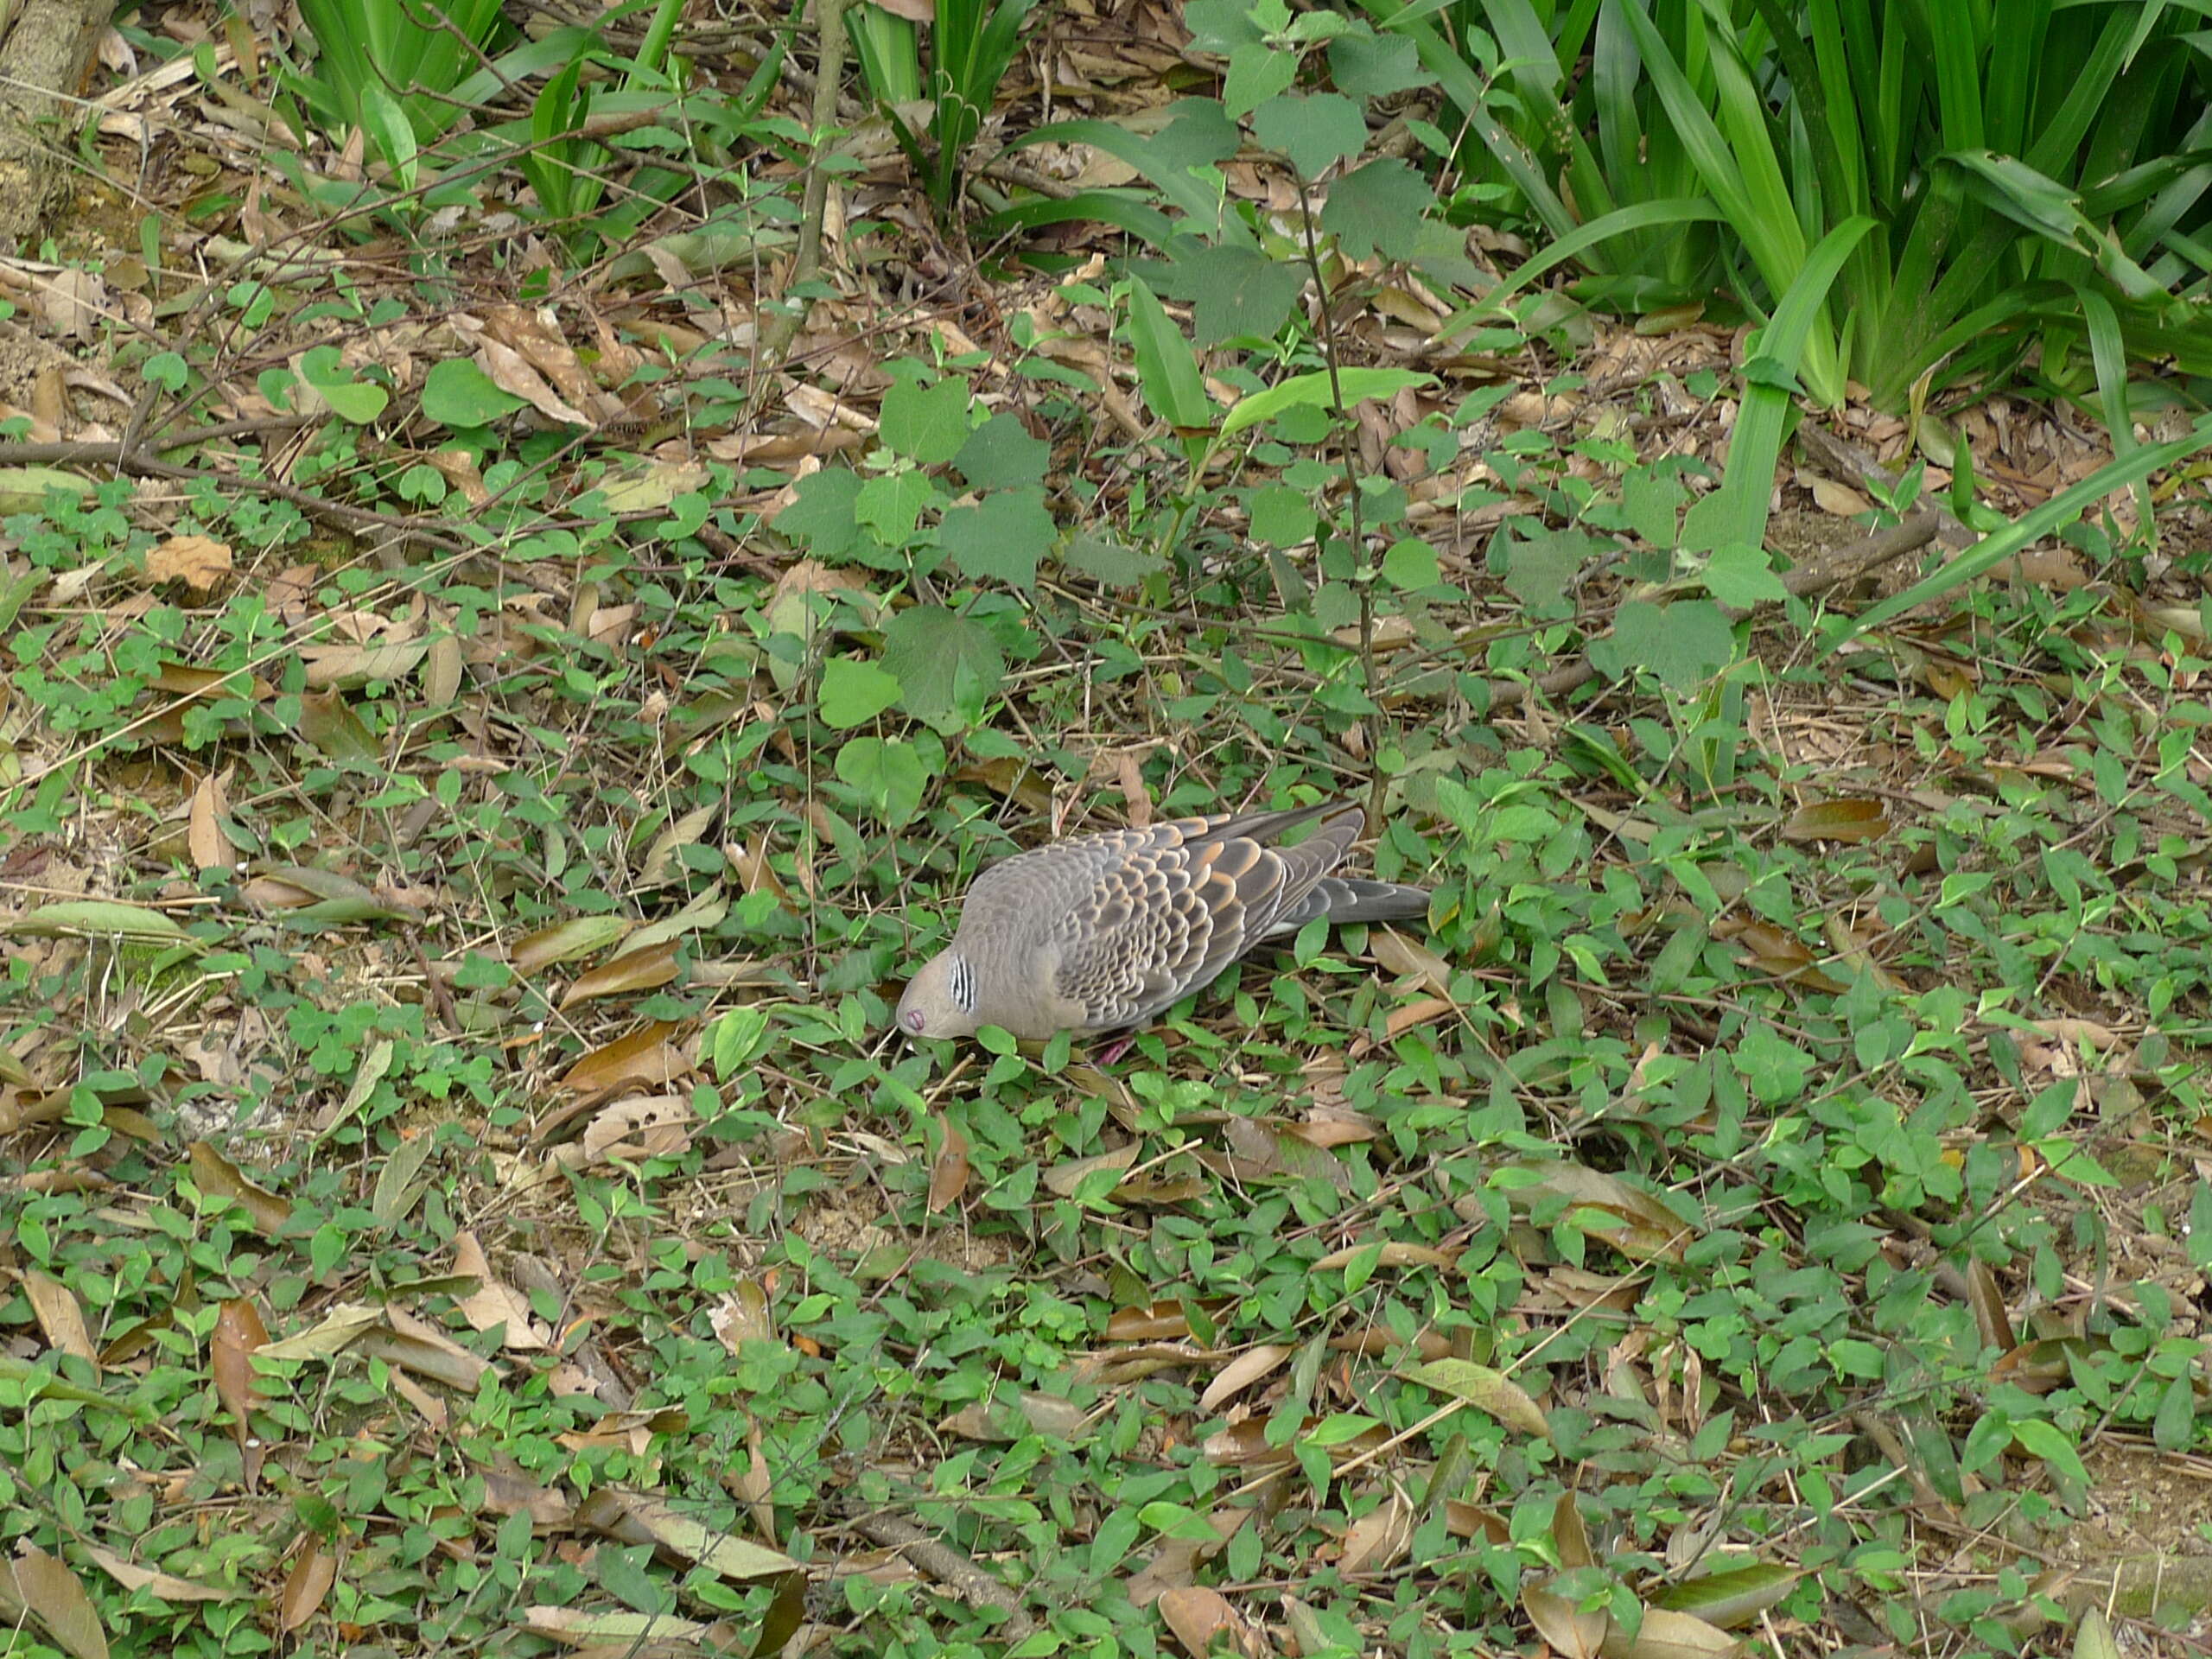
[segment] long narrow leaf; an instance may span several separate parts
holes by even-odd
[[[1661,226],[1688,224],[1720,219],[1721,213],[1711,202],[1694,198],[1637,204],[1592,221],[1556,241],[1541,255],[1532,257],[1478,301],[1458,312],[1437,330],[1440,341],[1452,338],[1479,320],[1498,314],[1510,297],[1546,272],[1612,237]]]
[[[1776,467],[1792,404],[1788,380],[1800,373],[1810,344],[1823,329],[1822,312],[1828,290],[1856,245],[1876,227],[1872,219],[1860,216],[1839,226],[1817,245],[1758,339],[1757,374],[1746,365],[1747,385],[1731,438],[1722,488],[1693,508],[1684,525],[1684,544],[1707,547],[1763,546]]]
[[[1649,73],[1675,129],[1688,149],[1704,183],[1777,293],[1787,286],[1802,259],[1802,244],[1793,216],[1778,222],[1763,213],[1754,201],[1730,145],[1701,104],[1686,73],[1643,9],[1641,0],[1616,0],[1634,33]]]
[[[1187,228],[1216,235],[1229,245],[1256,247],[1255,240],[1238,216],[1224,212],[1224,199],[1217,189],[1200,181],[1184,155],[1168,153],[1157,137],[1147,137],[1112,122],[1081,118],[1036,128],[1007,144],[1009,151],[1042,142],[1092,144],[1135,168],[1151,181],[1171,207],[1178,208],[1196,222]]]
[[[2085,287],[2076,287],[2075,292],[2090,344],[2093,367],[2097,383],[2102,422],[2115,460],[2124,459],[2135,446],[2130,404],[2127,359],[2122,332],[2115,309],[2106,295]],[[2139,480],[2133,486],[2139,507],[2139,523],[2145,531],[2155,534],[2155,519],[2147,484]]]
[[[1948,155],[1941,159],[1964,168],[1981,200],[2027,229],[2089,259],[2128,297],[2142,300],[2161,293],[2163,289],[2124,253],[2107,231],[2084,216],[2072,191],[2018,161],[1985,151],[1967,151]]]
[[[1939,119],[1944,148],[1954,151],[1986,147],[1988,141],[1983,111],[1977,60],[1982,43],[1980,16],[1972,0],[1928,0],[1929,29],[1933,39]]]
[[[918,101],[925,94],[915,24],[895,16],[874,3],[852,3],[845,12],[849,36],[870,95],[881,104],[899,105]]]
[[[1155,248],[1161,248],[1174,231],[1175,223],[1152,206],[1147,193],[1128,189],[1094,188],[1065,198],[1030,198],[988,214],[978,225],[976,234],[978,243],[991,240],[1009,232],[1039,228],[1049,225],[1090,220],[1108,225],[1135,235]]]
[[[2126,8],[2114,7],[2086,60],[2071,67],[2059,83],[2066,90],[2063,105],[2021,158],[2030,166],[2046,175],[2063,176],[2109,95],[2125,64],[2129,29]]]
[[[1872,607],[1820,648],[1818,658],[1825,658],[1850,639],[1969,582],[2037,540],[2071,524],[2113,491],[2129,486],[2212,448],[2212,416],[2205,416],[2185,435],[2165,443],[2145,447],[2113,461],[2021,518],[2006,530],[1983,539],[1912,587]]]
[[[1182,432],[1195,432],[1213,428],[1220,413],[1205,386],[1202,372],[1189,340],[1166,312],[1160,300],[1143,282],[1130,280],[1129,312],[1132,342],[1141,391],[1155,416]]]
[[[1365,10],[1389,32],[1413,40],[1424,71],[1435,78],[1444,96],[1518,189],[1549,235],[1567,235],[1578,223],[1525,146],[1505,129],[1490,108],[1490,87],[1452,43],[1444,38],[1420,4],[1408,5],[1402,0],[1361,0]]]
[[[1985,79],[1986,92],[1984,107],[1987,145],[1999,153],[2018,156],[2025,149],[2036,79],[2045,60],[2051,0],[2006,0],[2001,27],[1993,31]]]

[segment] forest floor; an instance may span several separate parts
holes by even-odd
[[[2208,985],[2207,490],[2182,467],[1877,627],[1847,625],[2113,459],[2075,412],[2009,392],[1920,416],[1806,408],[1774,486],[1772,593],[1668,610],[1678,516],[1719,476],[1741,404],[1744,329],[1700,315],[1640,327],[1551,293],[1472,341],[1437,344],[1453,299],[1372,261],[1356,304],[1300,307],[1284,361],[1404,372],[1339,419],[1305,404],[1211,448],[1166,424],[1105,226],[1056,229],[1050,275],[936,217],[883,125],[858,117],[828,219],[821,288],[776,350],[804,173],[762,146],[730,220],[577,257],[510,170],[329,207],[378,170],[317,150],[318,199],[288,181],[245,39],[181,13],[198,55],[120,62],[48,257],[0,263],[0,1529],[24,1541],[0,1590],[25,1651],[351,1652],[1343,1654],[2180,1651],[2212,1597],[2212,1458],[2204,1455]],[[1434,890],[1431,921],[1263,950],[1107,1060],[1082,1043],[900,1045],[887,1014],[982,864],[1059,834],[1337,795],[1370,806],[1366,868]],[[1186,68],[1163,13],[1114,53],[1129,76]],[[1209,355],[1205,392],[1224,406],[1268,381],[1257,353]],[[1229,190],[1280,213],[1284,181],[1239,162]],[[1467,251],[1501,270],[1529,249],[1478,226]],[[804,78],[777,90],[768,117],[804,119]]]

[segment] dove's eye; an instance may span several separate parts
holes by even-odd
[[[926,1022],[925,1015],[919,1008],[907,1012],[900,1017],[902,1023],[910,1033],[918,1035],[923,1033]]]

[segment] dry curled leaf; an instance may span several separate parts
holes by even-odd
[[[230,576],[232,568],[232,550],[228,544],[202,535],[188,534],[169,537],[149,550],[147,556],[147,575],[154,582],[178,582],[199,595],[207,595]]]
[[[57,1352],[73,1356],[98,1369],[99,1362],[80,1306],[74,1294],[60,1281],[34,1268],[23,1271],[22,1282],[47,1344]]]
[[[311,1533],[286,1575],[279,1599],[277,1624],[286,1636],[297,1632],[316,1615],[336,1580],[337,1558]]]
[[[268,1332],[257,1308],[249,1299],[236,1299],[221,1303],[210,1345],[210,1363],[218,1395],[232,1419],[232,1433],[240,1446],[248,1491],[253,1490],[267,1448],[252,1428],[251,1413],[257,1402],[251,1356],[268,1344]]]
[[[12,1564],[15,1588],[22,1604],[45,1627],[54,1641],[73,1659],[106,1659],[110,1650],[97,1611],[74,1573],[64,1560],[25,1544]]]
[[[1203,1392],[1198,1403],[1202,1413],[1215,1413],[1224,1402],[1280,1368],[1296,1351],[1293,1346],[1278,1344],[1259,1344],[1249,1349],[1227,1364]]]
[[[1217,1640],[1226,1643],[1230,1651],[1256,1658],[1266,1650],[1256,1631],[1253,1630],[1220,1593],[1203,1586],[1179,1586],[1163,1591],[1156,1605],[1162,1618],[1191,1659],[1212,1659]]]
[[[941,1119],[943,1131],[939,1150],[931,1165],[926,1207],[931,1214],[939,1213],[957,1201],[966,1190],[970,1169],[968,1141],[957,1124],[949,1116]]]
[[[1410,1546],[1415,1521],[1413,1507],[1402,1490],[1395,1484],[1382,1503],[1353,1520],[1346,1529],[1338,1567],[1347,1577],[1369,1576],[1389,1571],[1404,1560]]]
[[[474,1233],[464,1231],[455,1240],[454,1273],[479,1281],[477,1289],[458,1299],[457,1306],[474,1328],[482,1332],[502,1328],[502,1345],[510,1351],[536,1351],[547,1347],[548,1336],[532,1315],[527,1299],[521,1291],[498,1278]]]

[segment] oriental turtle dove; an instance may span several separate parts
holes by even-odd
[[[1338,803],[1281,811],[1193,817],[1071,838],[1007,858],[984,871],[968,891],[951,944],[916,973],[899,1001],[898,1024],[911,1037],[959,1037],[993,1024],[1022,1039],[1045,1039],[1061,1031],[1099,1033],[1141,1025],[1208,982],[1249,950],[1322,916],[1337,924],[1425,917],[1430,895],[1423,888],[1332,875],[1365,826],[1359,806]],[[1286,834],[1318,818],[1313,832],[1289,847],[1278,844]]]

